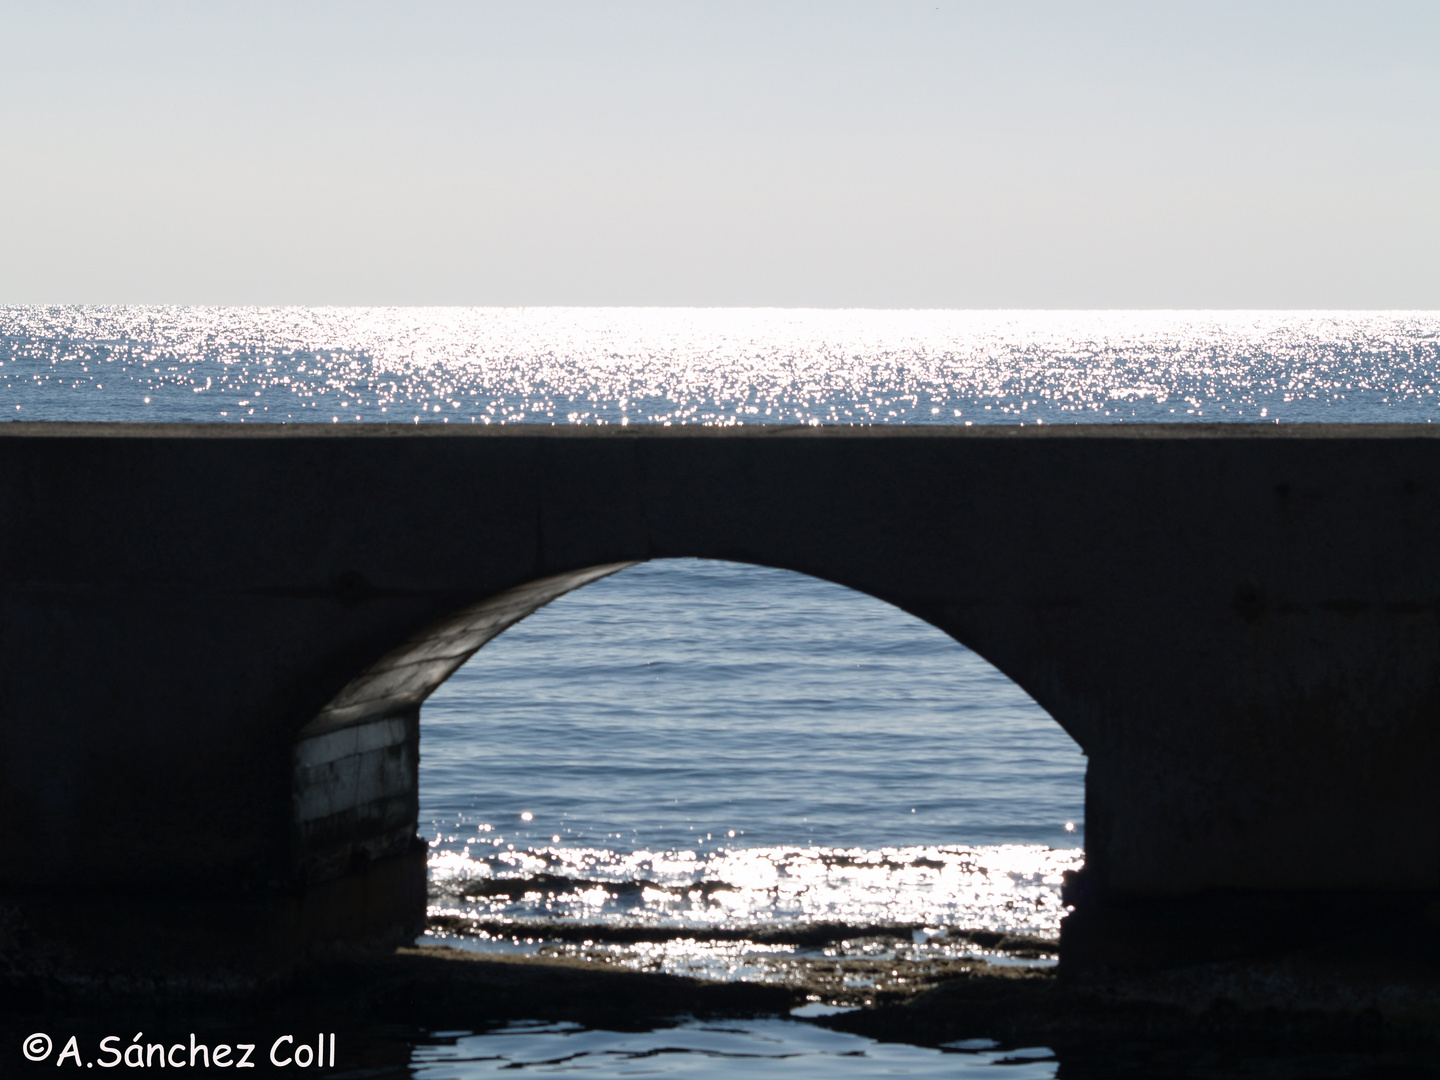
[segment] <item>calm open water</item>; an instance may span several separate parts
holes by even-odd
[[[641,565],[561,599],[493,641],[434,695],[422,713],[422,829],[432,844],[432,913],[451,917],[437,939],[481,950],[539,949],[547,925],[673,927],[674,938],[651,946],[636,963],[716,977],[764,977],[762,960],[782,947],[713,942],[706,928],[893,923],[914,928],[916,945],[945,953],[947,928],[997,928],[1053,937],[1059,924],[1059,874],[1082,861],[1083,757],[1070,739],[1018,688],[954,640],[883,603],[829,584],[766,568],[681,560]],[[0,414],[23,420],[483,423],[1048,423],[1166,421],[1431,421],[1440,416],[1440,313],[787,311],[783,310],[0,308]],[[497,1070],[855,1077],[883,1074],[1056,1076],[1045,1052],[893,1047],[779,1020],[622,1034],[540,1023],[426,1039],[413,1048],[415,1076],[471,1077]]]

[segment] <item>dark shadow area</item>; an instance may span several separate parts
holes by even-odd
[[[715,982],[622,970],[575,960],[487,957],[434,948],[332,962],[278,994],[222,1003],[171,999],[163,1003],[8,1000],[0,1030],[10,1061],[4,1075],[47,1075],[72,1035],[83,1062],[103,1061],[102,1039],[123,1051],[135,1041],[167,1048],[250,1044],[263,1069],[268,1050],[288,1034],[296,1043],[336,1034],[337,1076],[409,1078],[420,1060],[479,1060],[493,1035],[495,1055],[508,1052],[516,1032],[550,1037],[609,1032],[628,1033],[660,1054],[686,1030],[743,1033],[752,1027],[769,1040],[804,1027],[786,1015],[806,1000],[803,988]],[[1372,1080],[1440,1075],[1440,1051],[1429,1023],[1400,1027],[1369,1012],[1242,1010],[1222,994],[1200,1005],[1164,999],[1162,985],[1097,988],[1066,986],[1048,972],[994,969],[978,965],[930,990],[912,991],[881,1006],[808,1021],[834,1032],[841,1052],[883,1058],[889,1043],[942,1049],[960,1063],[1053,1062],[1059,1080],[1143,1077],[1164,1080],[1265,1077],[1269,1080]],[[19,1052],[27,1037],[44,1033],[53,1045],[47,1060],[28,1064]],[[1236,973],[1215,971],[1216,988]],[[738,1076],[744,1061],[729,1063]]]

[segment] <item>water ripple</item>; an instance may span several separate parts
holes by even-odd
[[[628,424],[861,423],[953,423],[1212,420],[1431,420],[1440,408],[1440,314],[1396,312],[1006,312],[740,309],[225,308],[26,307],[0,309],[0,413],[22,419]]]

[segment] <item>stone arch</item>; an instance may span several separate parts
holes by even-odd
[[[467,606],[425,627],[363,669],[297,734],[294,748],[295,866],[298,879],[307,885],[331,879],[360,863],[402,855],[413,843],[418,806],[418,771],[419,708],[425,699],[489,640],[559,596],[636,563],[621,562],[540,578]]]
[[[539,578],[464,607],[431,623],[379,657],[348,682],[296,736],[294,753],[295,867],[298,880],[307,885],[322,883],[376,860],[402,855],[413,842],[418,817],[420,708],[424,701],[487,643],[524,618],[563,595],[640,563],[632,559]],[[829,582],[871,596],[838,582]]]
[[[178,919],[237,927],[206,956],[274,968],[316,939],[355,941],[393,922],[390,885],[340,884],[321,895],[294,882],[295,732],[338,710],[356,675],[424,630],[509,590],[626,561],[679,556],[761,563],[850,586],[926,619],[977,652],[1028,692],[1086,750],[1086,873],[1065,947],[1099,965],[1189,962],[1236,950],[1235,925],[1274,926],[1272,903],[1330,913],[1310,930],[1340,935],[1366,912],[1425,911],[1436,895],[1440,681],[1440,566],[1432,556],[1440,503],[1440,434],[1435,425],[1173,426],[744,429],[399,426],[17,425],[0,440],[0,638],[0,799],[3,884],[44,946],[69,953],[78,926],[107,926],[87,957],[149,966]],[[86,883],[101,878],[136,890],[94,919]],[[405,668],[424,685],[427,660],[417,642],[412,664],[375,672],[374,690]],[[385,694],[345,698],[363,717]],[[367,919],[330,918],[366,905]]]

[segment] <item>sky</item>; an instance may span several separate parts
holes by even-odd
[[[662,2],[388,3],[0,1],[0,303],[615,305],[948,308],[1440,308],[1440,2],[1003,2]]]

